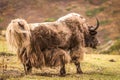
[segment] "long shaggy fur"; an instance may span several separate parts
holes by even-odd
[[[21,19],[14,19],[16,20],[12,20],[10,24],[8,26],[6,32],[6,38],[9,45],[9,48],[12,48],[12,50],[19,51],[19,48],[24,47],[30,44],[30,42],[29,44],[31,34],[29,25],[28,24],[25,20]],[[23,28],[19,26],[18,23],[19,21],[22,26],[23,24],[25,29],[21,29]]]
[[[8,42],[10,45],[10,47],[14,48],[17,52],[19,56],[20,60],[21,58],[22,63],[26,63],[28,58],[30,59],[31,65],[35,66],[36,67],[42,67],[40,66],[45,65],[45,61],[43,52],[45,49],[56,48],[58,47],[63,49],[66,50],[70,50],[75,51],[70,54],[74,57],[76,55],[78,57],[82,59],[83,57],[82,47],[84,47],[84,35],[83,35],[85,31],[84,27],[81,25],[83,24],[85,19],[81,20],[80,15],[76,15],[72,14],[73,15],[67,15],[71,17],[66,17],[61,18],[54,22],[50,22],[44,23],[39,24],[39,26],[32,30],[31,31],[31,27],[29,27],[29,25],[26,21],[22,19],[18,19],[12,20],[7,29],[6,37]],[[20,23],[21,25],[17,24]],[[23,27],[21,26],[22,24],[23,26]],[[76,17],[78,18],[75,18]],[[78,52],[79,51],[81,52]]]
[[[85,36],[88,36],[89,34],[89,30],[86,23],[85,22],[85,17],[84,19],[81,15],[74,13],[72,13],[58,19],[57,21],[53,22],[40,23],[40,24],[34,27],[33,26],[32,24],[28,24],[25,20],[21,19],[16,19],[11,21],[11,22],[7,28],[6,37],[8,44],[9,42],[10,47],[15,49],[15,50],[18,54],[18,56],[23,64],[31,65],[33,67],[40,68],[43,66],[57,66],[61,64],[59,56],[64,55],[65,59],[65,62],[69,62],[71,56],[72,61],[83,59],[84,53],[83,48],[84,48],[86,43]],[[70,51],[69,56],[67,52],[67,51]],[[27,64],[28,63],[30,64]]]

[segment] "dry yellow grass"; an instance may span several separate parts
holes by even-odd
[[[27,75],[27,77],[24,73],[23,67],[19,60],[18,61],[17,56],[7,56],[3,58],[3,57],[2,55],[0,58],[0,62],[3,62],[3,59],[4,59],[4,64],[2,63],[0,63],[0,75],[2,78],[5,78],[9,80],[119,80],[120,78],[120,60],[119,55],[106,55],[92,54],[88,54],[85,56],[85,60],[81,63],[81,66],[84,72],[84,74],[79,74],[81,75],[74,73],[76,72],[74,64],[71,63],[66,65],[67,74],[66,77],[61,77],[60,78],[58,69],[52,69],[46,68],[46,70],[34,69],[33,70],[31,75]],[[5,69],[3,73],[3,69],[2,66],[5,65],[7,65],[7,68],[3,68]],[[114,60],[116,62],[111,62],[110,60]]]
[[[7,55],[0,55],[0,79],[5,78],[3,79],[12,80],[119,80],[120,78],[120,55],[113,55],[97,54],[87,54],[85,55],[85,59],[82,61],[81,66],[84,73],[85,74],[76,74],[76,69],[73,63],[68,64],[66,65],[66,69],[67,75],[64,77],[60,77],[59,74],[59,70],[57,69],[50,69],[48,68],[44,70],[37,69],[33,69],[32,74],[30,75],[25,75],[24,72],[23,67],[19,60],[18,61],[17,55],[9,55],[5,54]],[[10,52],[7,49],[5,41],[0,41],[0,52]]]

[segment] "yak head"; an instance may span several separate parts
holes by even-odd
[[[96,19],[97,23],[96,26],[88,26],[88,32],[89,33],[85,34],[85,47],[89,47],[97,49],[96,48],[96,47],[99,43],[99,42],[96,36],[97,35],[97,31],[96,31],[99,27],[99,22],[97,18]]]

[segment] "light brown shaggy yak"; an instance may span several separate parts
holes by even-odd
[[[97,32],[96,31],[99,25],[98,19],[97,21],[97,25],[96,27],[90,26],[88,26],[84,17],[76,13],[71,13],[58,19],[57,21],[53,22],[49,22],[41,23],[38,25],[34,27],[34,26],[29,24],[23,19],[18,19],[12,20],[8,27],[7,28],[6,37],[7,41],[13,49],[14,48],[16,52],[17,50],[18,56],[24,66],[25,73],[27,74],[31,72],[32,68],[33,67],[37,68],[41,68],[44,66],[50,66],[48,67],[57,66],[61,66],[60,73],[61,75],[65,75],[66,71],[65,70],[65,63],[69,62],[71,57],[71,61],[76,65],[77,73],[82,73],[82,71],[80,67],[80,62],[78,61],[83,58],[84,52],[83,48],[85,47],[89,47],[96,48],[98,41],[96,37]],[[69,54],[68,52],[69,50]]]

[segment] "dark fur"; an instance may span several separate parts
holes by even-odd
[[[60,26],[53,22],[50,22],[49,25],[41,25],[33,30],[32,32],[31,30],[32,36],[31,41],[32,51],[29,52],[33,52],[31,54],[30,60],[32,67],[41,68],[43,66],[55,66],[59,64],[61,60],[60,56],[59,58],[54,56],[57,53],[55,52],[51,52],[54,51],[54,49],[59,48],[60,48],[64,50],[70,50],[70,55],[72,60],[75,64],[77,68],[77,73],[82,73],[82,71],[80,67],[80,63],[79,60],[81,56],[79,55],[83,54],[82,46],[83,48],[85,45],[89,47],[94,45],[90,45],[95,43],[93,43],[91,38],[93,38],[94,35],[89,34],[89,32],[83,32],[85,31],[80,28],[82,28],[78,22],[73,22],[75,21],[69,22],[67,20],[66,24],[68,28],[69,29],[71,34],[68,34],[70,35],[64,33],[64,29],[62,32],[60,32],[56,29],[60,29],[57,27],[61,27]],[[46,51],[46,49],[50,50],[49,56],[47,56],[48,54],[44,51]],[[51,59],[48,57],[50,57],[53,56],[58,60]],[[62,54],[59,50],[57,54],[57,55],[61,55]],[[48,61],[50,61],[49,63],[45,63]],[[66,37],[67,35],[67,39],[65,39]],[[56,63],[53,61],[57,61]],[[84,43],[87,42],[86,44]],[[90,43],[91,41],[92,43]],[[55,25],[57,26],[54,26]]]
[[[82,48],[87,47],[97,48],[96,47],[98,43],[98,42],[95,36],[96,35],[95,31],[91,31],[88,26],[83,24],[79,22],[80,17],[75,15],[75,17],[73,16],[74,19],[69,18],[63,21],[53,22],[46,23],[42,23],[37,27],[33,30],[31,30],[31,32],[30,41],[27,42],[31,43],[29,45],[20,47],[17,51],[18,51],[18,55],[22,63],[23,63],[26,74],[30,73],[32,69],[32,67],[38,68],[42,68],[44,66],[50,66],[48,67],[57,66],[61,66],[60,74],[63,75],[66,73],[65,70],[65,64],[67,60],[64,59],[68,59],[66,58],[70,56],[72,61],[76,65],[77,73],[82,73],[82,71],[80,67],[80,63],[79,60],[84,57],[83,56],[84,52]],[[19,25],[20,26],[22,26],[22,29],[26,29],[24,27],[24,24],[20,25],[20,22]],[[25,33],[21,33],[24,34],[24,37],[28,36]],[[65,55],[67,54],[69,54],[65,51],[70,51],[69,55]],[[21,30],[21,27],[20,28]]]

